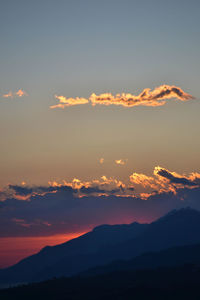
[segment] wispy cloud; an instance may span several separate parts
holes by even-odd
[[[50,108],[64,108],[70,106],[83,104],[87,104],[89,103],[93,105],[99,104],[108,106],[109,105],[120,105],[125,107],[142,106],[150,106],[154,107],[157,106],[161,106],[165,104],[167,99],[171,99],[173,98],[181,101],[185,101],[190,100],[195,98],[193,96],[183,91],[180,87],[167,85],[162,85],[157,87],[153,90],[147,88],[142,91],[139,95],[135,95],[130,93],[125,93],[113,95],[110,93],[104,93],[97,96],[94,92],[88,99],[84,98],[67,98],[63,96],[55,96],[55,98],[59,100],[58,104],[50,106]]]
[[[86,104],[89,102],[88,99],[76,97],[77,98],[67,98],[63,96],[59,96],[55,95],[55,98],[59,100],[59,103],[55,105],[50,106],[51,109],[58,108],[62,108],[62,109],[66,107],[73,106],[77,105]]]
[[[24,90],[20,89],[15,92],[10,91],[6,94],[2,94],[4,95],[1,97],[6,98],[12,98],[19,97],[28,96],[28,95]]]

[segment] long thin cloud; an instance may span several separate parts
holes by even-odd
[[[157,87],[153,90],[147,88],[142,91],[139,95],[135,95],[130,93],[125,93],[113,95],[110,93],[105,93],[98,95],[92,93],[89,99],[83,98],[67,98],[63,96],[59,96],[55,95],[55,98],[59,100],[59,103],[49,107],[53,109],[56,108],[63,108],[75,105],[85,104],[89,103],[93,105],[99,104],[108,106],[109,105],[120,105],[125,107],[142,106],[152,106],[152,107],[165,105],[167,99],[171,99],[173,98],[181,101],[185,101],[190,100],[195,98],[191,95],[184,92],[180,87],[174,86],[164,85],[160,85],[162,86]]]

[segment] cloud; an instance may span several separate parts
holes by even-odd
[[[3,98],[13,98],[13,94],[10,90],[8,93],[3,95]]]
[[[83,192],[88,195],[79,199],[68,189],[59,189],[53,193],[48,193],[41,195],[35,195],[30,197],[29,201],[21,201],[17,199],[9,198],[0,203],[0,237],[29,236],[44,236],[58,234],[65,234],[82,232],[89,230],[98,225],[103,224],[110,224],[129,223],[134,221],[145,222],[149,222],[168,212],[172,209],[190,206],[200,210],[200,187],[194,187],[193,189],[183,188],[178,189],[176,194],[171,192],[153,193],[150,195],[142,195],[142,197],[132,197],[109,195],[101,196],[97,197],[92,195],[97,190],[83,187]]]
[[[157,189],[158,187],[156,180],[154,177],[145,175],[146,174],[140,174],[135,172],[131,175],[130,176],[130,181],[133,183],[131,184],[140,185],[145,188],[149,187],[153,189]]]
[[[75,178],[71,181],[66,181],[64,180],[60,183],[59,183],[55,181],[49,182],[49,185],[54,188],[62,187],[66,186],[72,188],[72,190],[76,197],[81,197],[85,196],[89,194],[93,196],[111,195],[121,196],[119,195],[124,194],[127,188],[125,184],[120,180],[117,179],[113,177],[108,177],[104,175],[99,179],[93,179],[89,181],[83,181],[79,179]],[[130,196],[134,194],[130,193],[133,190],[128,190],[129,192]]]
[[[76,97],[75,99],[73,98],[67,98],[63,96],[59,96],[55,95],[55,98],[59,100],[59,103],[55,105],[50,106],[51,109],[58,108],[62,108],[62,109],[66,107],[73,106],[77,105],[86,104],[90,101],[86,100],[88,99]]]
[[[71,186],[63,185],[58,185],[52,186],[54,185],[46,186],[37,186],[29,187],[22,183],[22,185],[8,185],[8,189],[5,190],[5,194],[16,199],[21,200],[29,200],[31,196],[32,197],[33,197],[37,195],[44,195],[47,193],[54,193],[61,190],[63,191],[63,190],[72,192],[73,190]]]
[[[179,174],[158,166],[154,168],[153,175],[151,176],[144,174],[135,172],[129,176],[129,182],[125,182],[113,177],[108,177],[104,175],[97,179],[85,180],[85,181],[74,177],[71,181],[62,180],[61,182],[53,181],[48,182],[49,186],[27,186],[24,182],[20,185],[10,185],[5,189],[0,191],[0,200],[3,201],[8,197],[20,200],[28,200],[32,197],[35,197],[39,195],[44,195],[49,193],[66,192],[73,194],[76,198],[80,197],[84,197],[88,195],[98,197],[103,195],[107,196],[112,195],[119,197],[123,195],[125,197],[143,197],[145,194],[146,199],[154,193],[171,192],[176,194],[178,189],[186,187],[190,189],[200,186],[200,173],[190,173],[188,176]]]
[[[59,100],[59,104],[54,105],[49,108],[59,108],[57,107],[63,108],[74,105],[84,104],[89,103],[93,105],[99,104],[108,106],[109,105],[120,105],[125,107],[142,106],[150,106],[154,107],[157,106],[161,106],[165,104],[167,99],[171,99],[174,98],[184,102],[195,98],[189,94],[184,92],[180,87],[174,86],[164,85],[160,85],[162,86],[157,87],[153,90],[147,88],[142,91],[139,95],[135,95],[130,93],[125,93],[113,95],[110,93],[104,93],[97,96],[94,92],[88,99],[82,98],[67,98],[63,96],[54,96]]]
[[[165,168],[157,166],[154,170],[152,176],[134,172],[130,177],[130,182],[125,183],[120,180],[113,177],[102,176],[101,178],[85,181],[75,178],[71,181],[64,180],[60,183],[54,181],[49,182],[49,186],[27,186],[26,184],[18,185],[9,185],[6,189],[1,189],[0,194],[1,198],[0,205],[0,237],[17,236],[41,236],[57,234],[63,234],[83,232],[103,223],[113,224],[120,223],[129,223],[134,221],[149,222],[157,218],[172,209],[190,206],[200,210],[200,173],[191,173],[188,175],[183,175],[170,171]]]
[[[127,161],[127,158],[126,160],[122,159],[118,159],[120,160],[115,160],[115,163],[118,165],[125,165]]]
[[[33,188],[31,188],[15,185],[9,185],[9,188],[13,190],[14,190],[15,194],[18,195],[26,196],[27,195],[31,195],[33,192]]]
[[[14,94],[19,97],[27,96],[28,95],[24,90],[20,89]]]
[[[134,174],[130,175],[130,179],[131,183],[137,186],[140,186],[147,189],[147,190],[151,192],[152,190],[157,192],[160,193],[164,191],[166,192],[170,191],[176,194],[177,190],[177,189],[186,187],[189,188],[193,188],[199,186],[200,186],[200,174],[198,173],[192,173],[188,175],[189,176],[179,174],[175,172],[170,171],[162,167],[158,166],[154,168],[153,176],[148,176],[144,174],[132,173]]]
[[[14,92],[10,91],[6,94],[5,94],[1,97],[6,98],[10,98],[19,97],[28,96],[28,95],[24,90],[20,89],[18,91]]]
[[[168,180],[170,184],[186,186],[190,187],[191,186],[196,186],[200,185],[200,174],[196,173],[192,173],[188,176],[184,176],[179,174],[175,172],[171,172],[168,170],[159,166],[155,168],[154,173],[156,176],[160,176]]]
[[[104,162],[104,158],[100,158],[99,162],[101,163],[99,164],[103,164]]]

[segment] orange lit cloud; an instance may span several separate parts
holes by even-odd
[[[10,90],[8,93],[3,95],[3,98],[13,98],[13,94]]]
[[[195,98],[189,94],[185,93],[180,87],[166,85],[162,85],[157,87],[153,90],[147,88],[142,91],[139,95],[135,95],[130,93],[125,93],[113,95],[110,93],[104,93],[97,96],[94,92],[88,99],[82,98],[67,98],[63,96],[54,96],[59,100],[59,104],[51,106],[49,108],[64,108],[68,106],[90,103],[93,105],[100,104],[108,106],[109,105],[120,105],[125,107],[142,106],[150,106],[154,107],[157,106],[161,106],[165,104],[167,99],[171,99],[174,98],[184,102]]]
[[[104,158],[100,158],[99,162],[101,163],[99,164],[103,164],[104,162]]]
[[[145,175],[146,174],[132,173],[134,174],[130,175],[130,179],[131,183],[138,185],[140,185],[145,188],[149,187],[153,189],[157,189],[158,187],[157,182],[156,184],[156,179],[153,177]]]
[[[28,96],[28,95],[24,90],[20,89],[18,91],[14,92],[10,91],[6,94],[3,95],[3,98],[10,98],[19,97]]]
[[[112,177],[108,177],[104,175],[99,179],[94,179],[90,181],[83,181],[79,179],[75,178],[71,181],[68,181],[64,180],[60,183],[59,183],[55,181],[49,181],[48,184],[52,187],[56,187],[60,188],[64,186],[69,187],[71,187],[76,194],[77,197],[81,197],[85,196],[89,194],[94,196],[111,195],[109,194],[118,195],[124,194],[126,187],[126,186],[122,181]]]
[[[59,103],[55,105],[50,106],[51,109],[58,108],[62,108],[62,109],[69,106],[73,106],[77,105],[86,104],[89,102],[87,99],[83,98],[75,97],[77,98],[67,98],[61,95],[61,96],[54,95],[56,96],[54,97],[59,100]]]
[[[188,176],[179,174],[175,172],[170,171],[164,168],[158,166],[154,168],[154,173],[153,171],[154,176],[148,176],[144,174],[133,173],[130,177],[130,179],[131,183],[137,186],[140,186],[144,188],[159,192],[164,192],[172,191],[170,192],[176,193],[177,188],[184,188],[182,187],[193,188],[199,186],[200,186],[200,174],[198,173],[192,173]]]
[[[160,181],[176,186],[178,186],[183,187],[181,186],[194,187],[200,185],[200,174],[198,173],[192,173],[188,176],[179,174],[173,171],[173,172],[159,166],[156,166],[154,170],[154,175],[158,177]]]
[[[18,200],[24,200],[28,201],[32,198],[39,196],[43,196],[47,194],[52,194],[66,192],[70,193],[76,198],[87,196],[93,196],[98,197],[103,195],[108,196],[138,197],[146,199],[156,193],[171,192],[176,195],[178,189],[184,189],[182,188],[193,189],[200,186],[200,173],[191,173],[188,175],[182,175],[158,166],[154,168],[153,175],[151,176],[144,174],[135,172],[129,176],[129,180],[123,181],[114,177],[108,177],[104,175],[97,179],[85,180],[74,178],[70,181],[64,180],[60,182],[54,181],[48,181],[49,186],[27,186],[23,181],[21,185],[8,185],[8,188],[0,190],[0,201],[3,201],[7,198],[14,198]]]
[[[115,160],[115,163],[118,165],[125,165],[127,160],[119,159],[120,160]]]
[[[21,89],[20,89],[14,94],[19,97],[27,96],[27,93]]]

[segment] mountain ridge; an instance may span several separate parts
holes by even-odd
[[[200,212],[193,209],[186,208],[186,209],[177,210],[170,213],[149,224],[140,224],[136,222],[126,225],[105,225],[98,226],[91,231],[77,238],[56,246],[43,248],[40,252],[21,261],[17,264],[0,272],[0,283],[9,283],[29,281],[27,282],[39,281],[54,277],[67,276],[72,276],[85,271],[96,266],[108,264],[113,261],[122,259],[123,260],[131,259],[145,252],[153,251],[153,252],[177,246],[190,245],[200,243]]]

